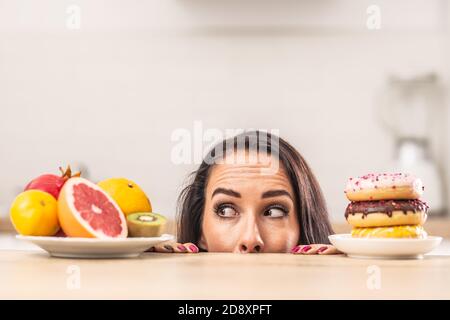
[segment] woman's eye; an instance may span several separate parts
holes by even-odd
[[[264,216],[268,216],[274,218],[278,218],[283,217],[287,215],[287,211],[283,209],[279,208],[271,208],[264,212]]]
[[[233,217],[238,215],[237,211],[232,207],[230,206],[221,206],[223,207],[219,207],[217,211],[217,214],[222,217]]]

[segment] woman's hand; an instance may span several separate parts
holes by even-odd
[[[295,254],[312,255],[318,254],[321,255],[326,255],[341,254],[341,252],[334,247],[335,246],[324,244],[313,244],[309,245],[299,245],[292,248],[291,253]]]
[[[153,247],[146,251],[148,252],[169,253],[198,253],[199,249],[195,244],[191,243],[187,243],[181,244],[183,243],[166,242]]]

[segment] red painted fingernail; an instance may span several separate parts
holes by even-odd
[[[304,247],[301,249],[302,254],[303,253],[305,253],[309,251],[309,249],[310,251],[312,247],[308,245]]]
[[[185,252],[186,252],[187,249],[185,249],[187,248],[182,245],[178,245],[177,247],[180,251]]]
[[[199,251],[198,247],[194,245],[190,245],[189,247],[190,249],[193,253],[197,253]]]
[[[300,247],[298,246],[296,246],[291,249],[291,253],[297,253],[299,251]]]
[[[317,251],[317,253],[319,253],[323,252],[329,248],[325,246],[324,247],[320,247]]]

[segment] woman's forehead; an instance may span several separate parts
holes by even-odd
[[[244,187],[279,188],[287,190],[291,190],[291,184],[287,173],[283,165],[280,165],[273,170],[268,170],[268,165],[264,163],[253,163],[249,164],[241,163],[219,164],[213,166],[208,181],[208,187],[235,187],[233,188]]]

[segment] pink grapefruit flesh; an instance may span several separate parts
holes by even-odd
[[[58,199],[58,217],[62,228],[65,234],[70,237],[109,238],[126,238],[128,232],[125,217],[121,210],[114,200],[99,187],[95,184],[83,178],[70,178],[64,185]]]

